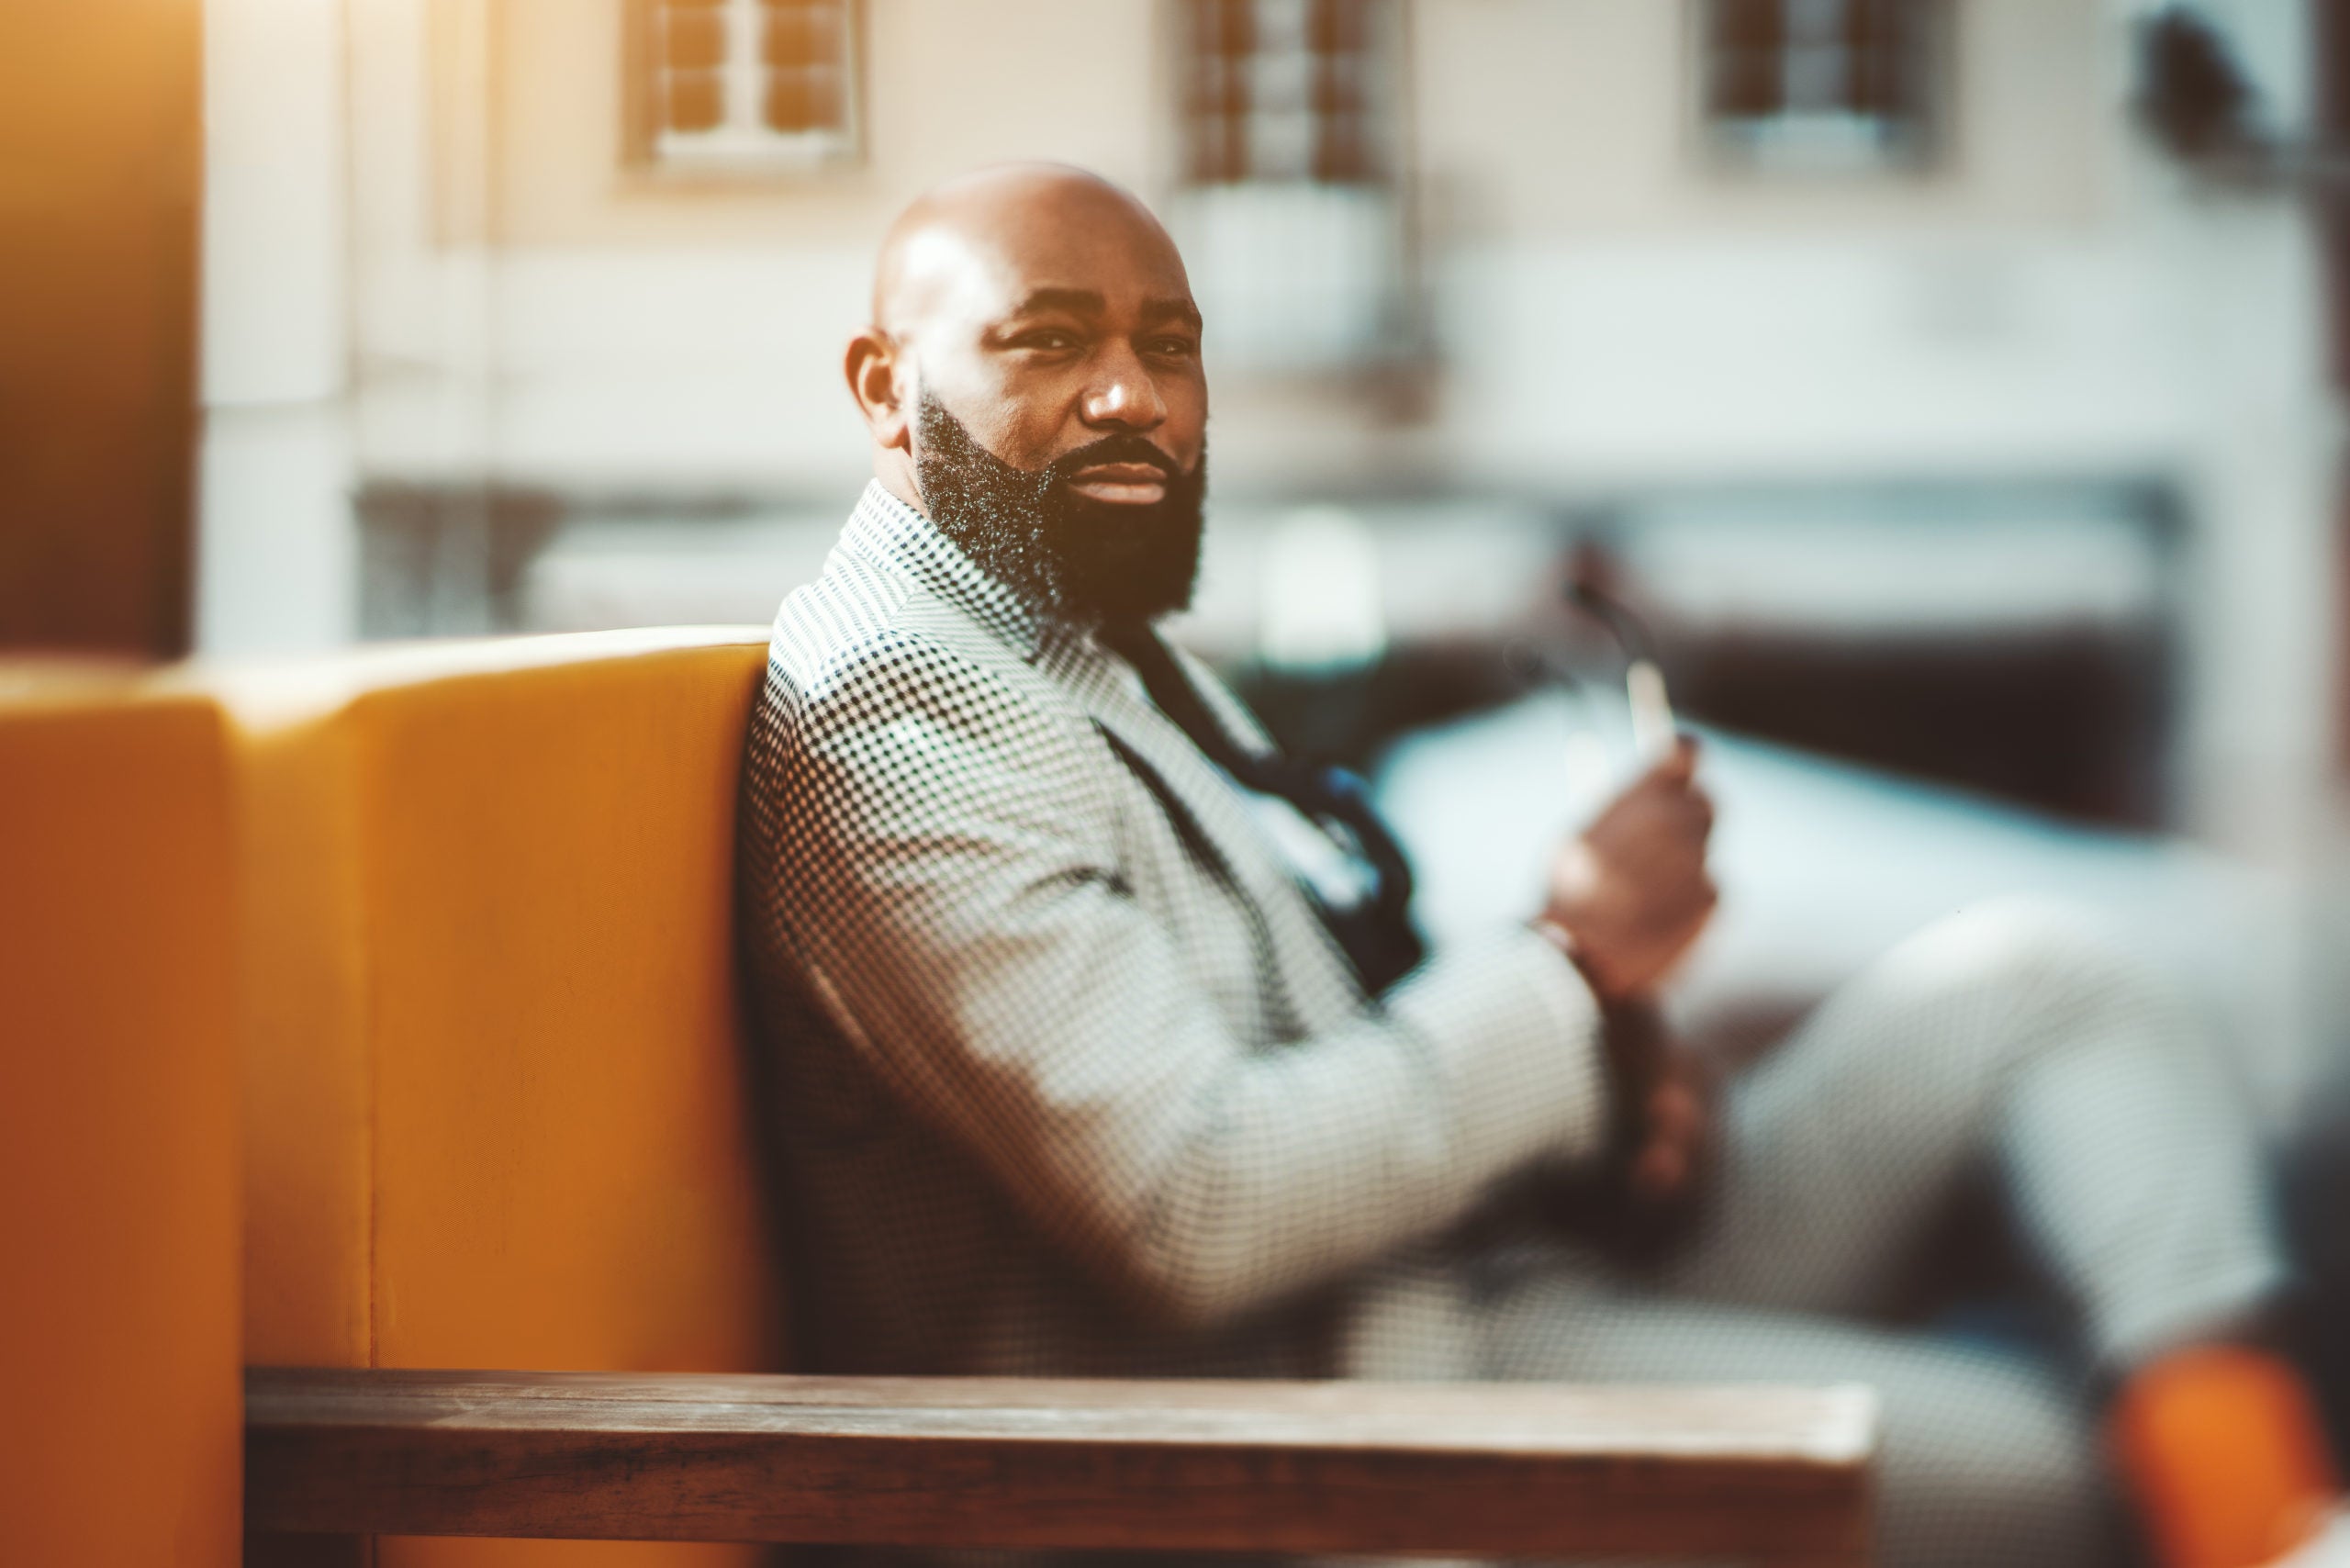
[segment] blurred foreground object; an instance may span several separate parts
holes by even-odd
[[[2189,159],[2253,149],[2258,139],[2248,118],[2255,96],[2221,33],[2188,6],[2170,6],[2143,25],[2140,39],[2141,114],[2154,134],[2174,156]]]
[[[183,0],[90,0],[84,4],[0,6],[0,645],[174,655],[188,646],[195,465],[202,7]]]
[[[493,1367],[753,1372],[772,1368],[780,1323],[743,1103],[731,937],[733,812],[739,735],[764,642],[759,633],[686,631],[393,648],[225,674],[216,681],[237,721],[246,932],[247,1361],[339,1367]],[[483,1550],[418,1541],[384,1547],[380,1564],[487,1561]],[[677,1562],[678,1549],[645,1549],[640,1562]]]
[[[237,1562],[241,1443],[237,1329],[239,1227],[232,1033],[232,875],[228,767],[219,722],[210,703],[114,669],[0,663],[0,1561],[27,1564],[174,1564],[184,1568],[230,1568]]]

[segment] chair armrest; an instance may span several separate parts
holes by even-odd
[[[809,1376],[253,1369],[247,1373],[247,1529],[254,1533],[508,1536],[971,1547],[1707,1557],[1847,1564],[1865,1561],[1875,1405],[1868,1389],[875,1378]]]

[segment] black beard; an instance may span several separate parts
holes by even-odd
[[[1118,433],[1080,448],[1036,472],[1014,467],[988,451],[925,390],[918,405],[914,459],[917,486],[932,520],[945,535],[1036,613],[1082,625],[1150,619],[1188,606],[1196,577],[1203,525],[1204,452],[1188,475],[1178,471],[1163,452],[1137,433]],[[1166,476],[1166,494],[1156,503],[1138,506],[1097,501],[1071,488],[1075,473],[1104,463],[1147,463]]]

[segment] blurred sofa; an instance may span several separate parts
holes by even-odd
[[[229,1568],[238,1562],[241,1495],[237,1135],[229,909],[233,878],[229,748],[216,708],[200,695],[128,669],[0,662],[0,1562]]]
[[[256,1365],[776,1371],[782,1318],[756,1175],[732,950],[733,824],[741,733],[767,639],[756,628],[648,632],[392,646],[209,678],[232,722],[243,866],[241,1015],[246,1245],[243,1359]],[[378,1543],[376,1564],[747,1563],[754,1548],[410,1539]]]
[[[28,1416],[13,1426],[5,1559],[226,1563],[237,1551],[240,1364],[749,1371],[781,1367],[782,1292],[772,1272],[731,945],[734,798],[742,723],[763,662],[763,631],[726,627],[379,647],[289,666],[151,676],[0,674],[0,965],[1,1071],[0,1206],[25,1287],[0,1294],[0,1356]],[[2223,979],[2259,942],[2260,891],[2176,844],[2082,834],[1726,739],[1715,746],[1728,913],[1692,988],[1696,996],[1815,991],[1874,946],[1955,900],[2040,882],[2087,888]],[[1429,734],[1392,757],[1382,792],[1424,863],[1424,914],[1439,937],[1507,914],[1538,847],[1579,809],[1557,770],[1567,716],[1540,700]],[[408,1539],[377,1543],[375,1563],[750,1562],[752,1548]]]

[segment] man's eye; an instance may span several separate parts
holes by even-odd
[[[1177,337],[1167,337],[1154,340],[1148,346],[1150,352],[1169,357],[1188,357],[1196,353],[1196,345],[1188,339]]]
[[[1026,332],[1015,341],[1018,346],[1050,352],[1063,351],[1076,346],[1077,340],[1072,333],[1053,328]]]

